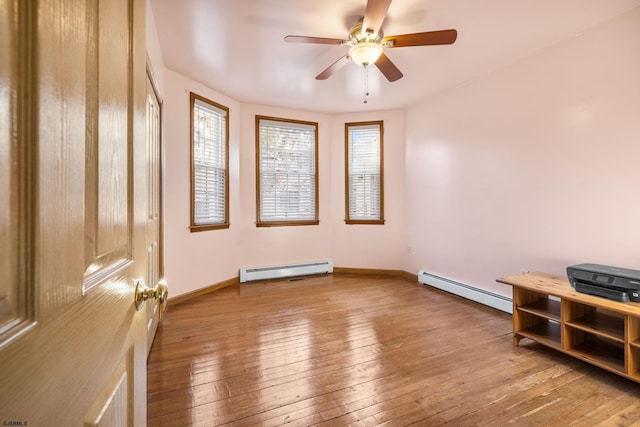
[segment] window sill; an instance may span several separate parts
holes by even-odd
[[[298,226],[315,225],[319,225],[319,220],[306,220],[302,221],[270,221],[256,222],[256,227],[270,227],[291,226]]]
[[[230,223],[222,223],[218,224],[209,224],[191,225],[190,228],[190,232],[198,232],[211,230],[226,229],[230,228]]]
[[[364,225],[384,225],[385,221],[386,220],[347,220],[349,219],[345,220],[345,223],[349,225],[359,225],[357,224]]]

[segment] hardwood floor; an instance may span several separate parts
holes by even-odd
[[[425,425],[434,426],[448,423],[455,426],[551,425],[602,426],[640,425],[640,385],[524,339],[518,348],[513,346],[511,316],[495,310],[402,278],[337,274],[300,280],[235,285],[170,308],[158,332],[148,360],[148,426],[278,425],[323,426]]]

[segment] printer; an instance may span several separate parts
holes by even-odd
[[[595,264],[579,264],[567,267],[567,275],[572,287],[578,292],[602,297],[621,302],[640,302],[640,271]]]

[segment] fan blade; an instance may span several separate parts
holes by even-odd
[[[318,80],[326,80],[337,71],[343,67],[350,62],[350,58],[348,54],[342,57],[335,62],[319,74],[316,78]]]
[[[374,63],[378,68],[387,79],[388,81],[393,82],[403,77],[402,73],[391,61],[383,52],[379,59]]]
[[[440,45],[451,44],[455,42],[457,38],[457,32],[454,28],[448,30],[444,30],[418,33],[392,36],[384,37],[382,40],[383,45],[388,43],[388,47],[394,48],[397,47],[422,46],[427,45]]]
[[[341,45],[347,42],[346,40],[330,38],[315,37],[301,36],[289,35],[284,38],[284,42],[297,43],[305,43],[320,44]]]
[[[362,28],[362,33],[371,32],[369,33],[377,34],[385,18],[391,2],[391,0],[368,0],[363,21]]]

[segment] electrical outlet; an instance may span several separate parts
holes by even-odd
[[[520,274],[528,274],[529,272],[529,270],[523,269],[521,269],[520,272]]]
[[[408,254],[412,254],[412,248],[411,246],[407,246],[407,250]]]

